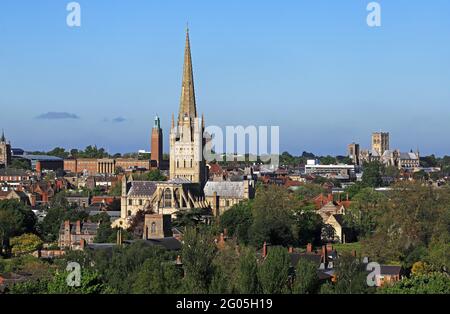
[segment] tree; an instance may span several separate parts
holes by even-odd
[[[33,232],[34,230],[37,219],[33,212],[23,204],[16,200],[2,200],[0,203],[0,240],[2,245],[0,247],[0,254],[2,254],[4,249],[9,254],[10,245],[9,241],[11,237],[15,236],[20,235],[26,232]]]
[[[296,294],[316,294],[320,285],[319,279],[317,271],[317,265],[314,263],[302,257],[297,264],[295,278],[292,289],[292,292]]]
[[[392,190],[387,195],[388,200],[383,206],[382,210],[376,218],[376,227],[372,235],[362,242],[364,251],[370,256],[380,262],[389,262],[393,261],[404,262],[410,267],[413,263],[420,260],[422,256],[415,253],[415,259],[412,253],[417,248],[423,246],[428,248],[434,239],[441,236],[446,237],[449,232],[448,227],[450,219],[450,213],[449,209],[450,199],[450,190],[447,188],[436,189],[432,187],[423,185],[419,183],[403,182],[394,185]]]
[[[11,239],[10,242],[12,249],[12,253],[15,255],[27,253],[30,253],[39,249],[42,247],[43,242],[37,235],[29,233],[27,233]]]
[[[182,276],[182,272],[173,262],[167,261],[159,256],[154,256],[147,258],[143,264],[136,273],[134,282],[132,286],[132,292],[139,294],[173,294],[177,293],[180,287]]]
[[[320,244],[321,240],[321,233],[323,226],[323,221],[320,215],[315,212],[314,204],[311,206],[303,207],[303,210],[298,211],[294,217],[296,230],[297,240],[298,245],[305,245],[309,243]]]
[[[288,286],[290,263],[290,258],[286,249],[282,247],[271,247],[269,251],[267,256],[259,268],[258,274],[258,278],[260,283],[261,289],[262,294],[280,294],[288,292]]]
[[[259,293],[258,269],[257,259],[255,254],[252,250],[246,249],[241,255],[239,259],[238,271],[237,278],[237,284],[238,292],[242,294],[255,294]]]
[[[227,229],[229,235],[238,239],[239,243],[248,244],[249,240],[249,230],[253,222],[252,210],[251,207],[250,202],[241,202],[238,204],[234,205],[220,216],[220,229],[223,230]]]
[[[64,148],[58,147],[57,147],[52,150],[48,152],[47,151],[47,155],[59,157],[64,159],[69,157],[69,152],[66,152]]]
[[[10,168],[16,169],[31,170],[31,164],[27,160],[21,159],[13,159],[11,163]]]
[[[375,162],[365,163],[363,169],[362,182],[365,186],[374,188],[379,187],[382,185],[381,171],[382,167],[380,163],[377,161],[373,161]]]
[[[174,226],[180,228],[186,229],[187,228],[194,227],[203,222],[202,217],[209,212],[205,210],[200,208],[191,208],[193,209],[181,210],[177,211],[176,213],[176,217],[173,223]]]
[[[337,282],[332,288],[332,292],[339,294],[358,294],[367,293],[369,290],[366,282],[367,280],[367,274],[364,268],[364,265],[360,263],[357,259],[348,253],[344,253],[346,254],[341,255],[337,261],[336,270],[335,268]]]
[[[186,230],[183,240],[184,242],[181,253],[185,275],[183,281],[184,291],[195,294],[200,293],[207,293],[214,273],[214,268],[212,264],[216,250],[212,235],[207,232],[200,233],[197,229],[190,228]]]
[[[250,233],[251,243],[256,246],[260,246],[264,241],[269,242],[273,245],[288,245],[293,243],[294,239],[292,230],[294,210],[301,206],[301,202],[294,194],[289,192],[286,188],[271,185],[257,190],[255,198],[252,204],[252,209],[253,223],[250,229]]]
[[[89,268],[81,268],[80,285],[79,287],[75,286],[69,286],[67,283],[67,279],[70,273],[66,271],[57,271],[52,280],[47,284],[47,290],[49,294],[99,294],[106,290],[106,287],[101,278],[98,272]]]
[[[361,189],[352,199],[352,202],[344,218],[347,227],[353,229],[358,237],[366,237],[372,234],[376,227],[376,217],[378,216],[386,201],[386,197],[381,193],[376,191],[371,187]]]
[[[91,217],[91,221],[94,222],[100,222],[98,230],[97,228],[97,233],[94,242],[99,243],[113,243],[115,242],[118,229],[116,227],[115,229],[111,228],[111,222],[110,218],[108,214],[104,212]]]
[[[294,191],[299,197],[302,200],[310,200],[319,195],[325,193],[325,189],[320,185],[316,184],[306,183],[298,187],[298,189]]]
[[[378,293],[385,294],[450,294],[450,276],[446,273],[435,273],[414,275],[410,278],[407,278],[395,283],[390,285],[386,285],[377,290]]]

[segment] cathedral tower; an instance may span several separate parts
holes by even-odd
[[[206,164],[203,156],[204,138],[203,140],[204,121],[198,117],[196,108],[192,62],[190,47],[189,30],[186,31],[186,39],[184,61],[181,97],[177,122],[174,121],[174,117],[172,117],[172,123],[170,133],[170,179],[183,178],[195,183],[204,184],[206,179]]]

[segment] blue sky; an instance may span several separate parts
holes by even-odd
[[[280,125],[281,149],[297,154],[304,150],[322,154],[344,154],[348,143],[357,140],[364,148],[369,146],[371,131],[391,131],[391,146],[406,150],[419,148],[423,154],[450,154],[450,142],[447,138],[450,131],[450,2],[446,0],[380,0],[382,11],[382,27],[369,29],[366,22],[368,0],[270,0],[190,0],[79,0],[81,7],[81,28],[69,28],[66,24],[66,0],[2,0],[0,6],[0,125],[14,146],[29,150],[50,149],[56,146],[83,148],[91,143],[103,147],[113,153],[149,149],[149,139],[154,116],[159,114],[164,131],[166,152],[171,113],[178,110],[180,92],[186,21],[189,21],[198,111],[204,113],[208,125]]]

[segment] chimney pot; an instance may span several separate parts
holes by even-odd
[[[264,259],[267,255],[267,245],[266,240],[263,245],[263,253],[262,255]]]

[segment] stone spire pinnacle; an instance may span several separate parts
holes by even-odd
[[[2,135],[0,139],[0,142],[6,142],[5,135],[4,136],[4,131],[2,128]]]
[[[189,30],[187,27],[186,32],[186,40],[183,71],[182,88],[178,121],[179,124],[187,118],[191,120],[197,116],[195,99],[194,84],[191,53],[190,49]]]

